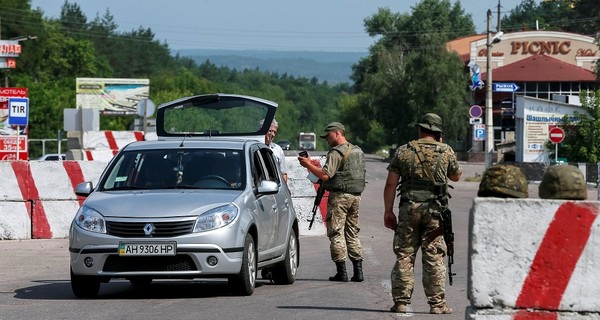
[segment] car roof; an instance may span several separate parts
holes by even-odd
[[[250,139],[226,137],[214,137],[206,139],[191,139],[184,137],[177,139],[158,140],[150,141],[138,141],[130,143],[123,149],[124,151],[145,150],[167,149],[186,148],[215,149],[222,149],[243,150],[248,145],[261,142]]]

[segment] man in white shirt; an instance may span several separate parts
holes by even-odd
[[[288,169],[286,164],[285,155],[283,149],[277,144],[273,140],[277,132],[278,127],[278,123],[274,118],[269,130],[265,136],[265,144],[270,147],[274,154],[277,159],[284,181],[287,183],[288,179]],[[259,123],[259,128],[263,126],[264,120],[261,120],[260,125]]]

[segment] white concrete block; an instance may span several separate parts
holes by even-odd
[[[600,219],[597,218],[600,202],[584,201],[571,202],[560,200],[475,198],[470,215],[469,270],[468,296],[472,306],[476,308],[521,308],[525,304],[536,304],[545,310],[555,310],[579,312],[600,312],[600,288],[597,284],[600,280]],[[525,292],[533,296],[524,295],[522,301],[518,301],[520,295]]]
[[[31,221],[28,208],[29,208],[30,204],[24,201],[0,201],[0,240],[22,240],[31,239]]]

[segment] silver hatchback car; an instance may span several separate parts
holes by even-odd
[[[157,116],[157,141],[134,142],[121,149],[110,162],[95,187],[91,182],[83,182],[76,187],[76,194],[87,197],[75,216],[70,228],[69,240],[71,285],[75,296],[85,298],[96,297],[102,284],[114,278],[126,278],[135,286],[150,285],[154,279],[188,279],[208,277],[227,278],[234,293],[247,296],[254,292],[258,271],[262,270],[262,276],[279,284],[292,284],[295,280],[299,259],[298,223],[287,184],[282,179],[277,160],[269,147],[261,142],[275,114],[277,104],[268,100],[238,95],[215,94],[183,98],[159,106]],[[262,119],[265,125],[256,129]]]

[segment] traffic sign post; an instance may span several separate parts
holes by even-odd
[[[8,125],[17,125],[17,133],[16,138],[17,142],[16,155],[16,159],[19,160],[19,144],[20,138],[19,136],[21,131],[20,126],[28,126],[28,120],[29,108],[28,104],[29,100],[28,98],[9,98],[8,103],[9,114],[8,117]]]
[[[558,127],[554,127],[549,130],[549,140],[555,144],[555,162],[559,161],[558,160],[558,144],[562,142],[564,140],[565,134],[564,130],[562,128]]]

